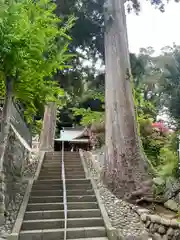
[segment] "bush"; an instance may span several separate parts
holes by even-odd
[[[160,177],[166,178],[171,176],[176,177],[178,177],[178,156],[177,152],[173,151],[166,147],[165,147],[161,149],[160,152],[159,158],[160,164],[158,168],[158,172]]]
[[[149,118],[147,118],[142,116],[138,118],[140,133],[143,148],[145,153],[153,166],[154,167],[156,167],[160,164],[159,159],[160,151],[162,147],[164,147],[167,142],[168,138],[163,135],[160,135],[160,133],[154,129],[153,130],[152,124],[152,120]]]

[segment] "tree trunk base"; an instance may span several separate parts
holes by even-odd
[[[125,200],[132,202],[136,202],[137,204],[138,200],[140,202],[145,201],[145,199],[149,199],[153,200],[154,199],[153,196],[153,189],[152,184],[153,186],[153,181],[151,180],[147,180],[149,181],[143,181],[145,182],[141,183],[138,189],[129,194],[128,198]]]

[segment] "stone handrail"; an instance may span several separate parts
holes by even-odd
[[[19,108],[14,101],[13,103],[12,101],[11,112],[11,123],[15,128],[20,135],[24,138],[31,148],[32,141],[32,137],[30,129],[24,117]]]

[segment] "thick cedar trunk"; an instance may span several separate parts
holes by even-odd
[[[54,139],[56,127],[56,115],[57,107],[55,102],[51,102],[46,105],[44,114],[43,125],[40,138],[40,150],[51,151],[55,150],[54,149]]]
[[[105,99],[106,107],[106,162],[107,170],[106,168],[105,178],[106,182],[114,193],[120,197],[129,198],[132,192],[142,188],[144,194],[144,190],[151,189],[147,187],[148,183],[147,183],[142,187],[142,182],[148,179],[148,175],[146,172],[143,158],[141,153],[134,107],[134,104],[131,86],[131,76],[127,36],[126,21],[124,6],[124,1],[120,0],[109,0],[108,6],[110,6],[108,11],[105,14],[105,23],[106,27],[105,36],[105,53],[106,75],[105,79],[106,87]],[[142,192],[138,191],[133,195],[143,195]]]
[[[8,137],[10,125],[11,114],[11,110],[13,93],[13,82],[11,78],[9,77],[7,77],[6,80],[6,93],[5,100],[3,108],[2,117],[1,129],[0,136],[0,171],[3,171],[3,164],[4,156],[6,149]]]

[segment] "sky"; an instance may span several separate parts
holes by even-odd
[[[159,54],[161,48],[168,45],[172,46],[173,42],[180,45],[180,33],[179,29],[180,17],[180,4],[176,3],[172,0],[170,2],[166,7],[166,11],[163,13],[151,6],[149,2],[144,0],[141,0],[141,11],[138,17],[133,13],[127,15],[127,24],[128,30],[129,48],[130,52],[139,53],[139,48],[144,47],[152,46],[155,50],[156,54]]]
[[[129,50],[134,53],[138,53],[141,47],[145,48],[149,46],[153,47],[155,50],[155,55],[159,54],[162,47],[167,46],[171,46],[175,43],[180,45],[180,33],[179,29],[180,17],[180,3],[178,4],[171,0],[169,4],[166,6],[166,10],[163,14],[157,9],[152,6],[146,0],[141,0],[141,11],[138,17],[135,13],[127,14],[127,28],[128,32]],[[157,117],[166,121],[170,120],[167,114],[161,114]]]
[[[180,26],[179,28],[180,22],[180,3],[176,3],[172,0],[167,4],[166,9],[164,13],[162,13],[157,9],[150,4],[149,1],[144,0],[140,0],[141,4],[141,11],[138,16],[134,13],[127,14],[127,27],[128,33],[129,51],[138,54],[141,47],[145,48],[149,46],[153,47],[155,50],[155,55],[160,54],[162,47],[167,46],[171,46],[175,43],[180,45]],[[90,65],[90,61],[84,61],[84,65]],[[101,63],[99,61],[97,64],[98,68],[100,68]],[[102,71],[104,68],[102,66]]]

